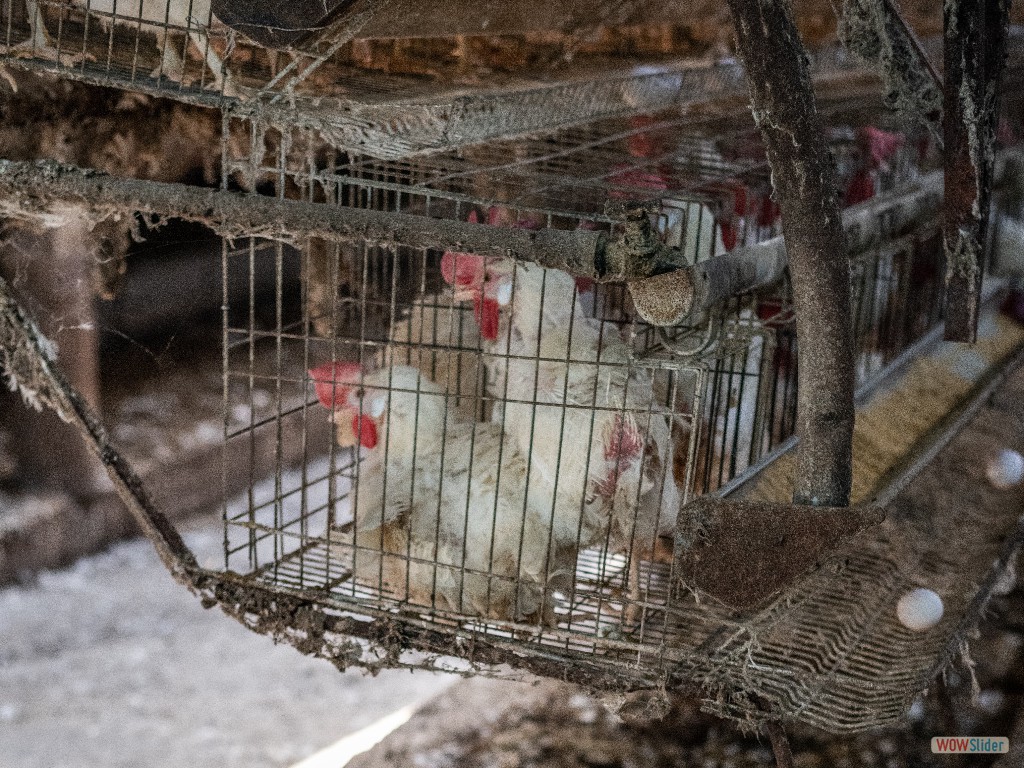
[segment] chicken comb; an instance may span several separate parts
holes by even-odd
[[[887,131],[870,126],[865,126],[858,129],[861,140],[866,143],[870,152],[872,167],[879,167],[888,162],[906,143],[906,138],[902,134]]]
[[[333,411],[345,405],[349,387],[359,381],[362,374],[362,367],[359,363],[347,362],[328,362],[307,371],[314,384],[317,397],[321,405],[327,409]]]
[[[485,260],[483,256],[477,254],[447,251],[442,256],[441,270],[444,280],[450,285],[461,288],[470,287],[478,287],[482,285],[485,277]]]

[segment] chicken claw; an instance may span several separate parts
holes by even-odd
[[[27,1],[26,5],[31,33],[30,37],[26,40],[13,45],[0,46],[8,57],[18,58],[47,60],[72,66],[87,61],[95,61],[95,57],[86,52],[74,53],[57,49],[52,43],[43,21],[41,12],[35,2]]]

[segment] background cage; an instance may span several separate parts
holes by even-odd
[[[749,123],[732,115],[741,73],[732,65],[671,65],[610,76],[596,58],[545,82],[479,86],[468,96],[441,76],[431,83],[366,73],[346,81],[346,93],[311,96],[351,64],[331,43],[323,54],[298,53],[273,77],[273,55],[257,48],[218,93],[206,88],[210,59],[189,86],[187,73],[202,63],[185,49],[182,81],[145,74],[161,62],[160,30],[226,57],[227,46],[210,33],[188,36],[193,20],[125,23],[103,25],[103,11],[40,1],[43,18],[60,51],[93,56],[54,64],[14,53],[10,63],[222,108],[222,195],[244,192],[250,205],[303,203],[308,222],[234,222],[180,192],[153,184],[143,210],[205,220],[225,235],[221,264],[225,475],[247,475],[243,503],[224,503],[225,570],[200,570],[147,505],[144,491],[120,475],[162,540],[161,553],[194,589],[247,624],[346,666],[404,665],[512,675],[520,668],[618,692],[698,683],[713,710],[740,719],[755,717],[763,701],[779,713],[838,730],[858,729],[900,717],[907,700],[947,659],[963,628],[949,626],[922,643],[908,636],[885,611],[894,595],[937,561],[922,549],[913,563],[886,554],[918,521],[901,521],[854,541],[836,560],[763,610],[750,616],[673,591],[672,566],[653,539],[645,553],[591,543],[574,559],[572,584],[552,586],[554,622],[520,621],[425,604],[353,574],[352,554],[380,552],[351,535],[351,495],[361,482],[357,452],[338,446],[309,371],[324,362],[406,363],[435,374],[457,358],[446,407],[482,424],[508,403],[488,390],[489,364],[503,355],[481,345],[473,305],[456,301],[442,274],[445,254],[458,252],[466,226],[552,232],[616,238],[626,229],[625,204],[643,200],[654,232],[696,264],[733,248],[770,247],[779,240],[766,163]],[[725,303],[667,330],[652,325],[635,313],[625,285],[603,284],[575,293],[576,311],[625,353],[615,364],[651,381],[648,403],[619,409],[664,419],[673,438],[682,502],[702,495],[744,492],[794,444],[796,335],[788,287],[784,282]],[[903,158],[873,180],[877,195],[852,212],[891,236],[859,248],[853,272],[859,385],[865,397],[940,327],[943,266],[933,221],[924,216],[893,233],[886,203],[914,197],[913,212],[927,212],[936,154],[911,152],[925,138],[908,130]],[[850,180],[863,157],[854,128],[882,114],[840,53],[821,56],[819,83],[845,77],[853,84],[826,104],[842,181]],[[27,349],[29,366],[62,412],[85,423],[101,446],[106,439],[62,387],[39,340],[8,303],[9,349]],[[421,228],[332,231],[318,217],[362,211],[415,220]],[[973,574],[999,554],[1005,521],[978,521],[977,558],[945,561],[947,568]],[[1018,331],[996,325],[989,362],[1009,364],[1018,354]],[[100,203],[138,202],[128,180],[110,179]],[[15,1],[6,7],[10,43],[31,32]],[[892,687],[879,691],[864,681],[882,665],[900,666]],[[409,562],[472,577],[480,570],[409,554]],[[602,368],[601,360],[552,358],[567,371]],[[42,184],[60,198],[65,171],[43,169]],[[22,204],[38,213],[51,203],[44,195]],[[786,650],[813,636],[803,657]],[[975,401],[991,382],[982,379],[970,393]],[[270,278],[273,297],[257,290]],[[584,107],[563,109],[570,96]]]

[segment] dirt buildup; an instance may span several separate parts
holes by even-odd
[[[939,121],[934,119],[942,111],[942,93],[912,43],[903,24],[884,0],[846,0],[838,31],[840,39],[849,50],[865,61],[878,67],[884,83],[886,106],[920,120],[934,130],[938,130]]]
[[[457,686],[433,702],[434,713],[423,710],[425,717],[411,722],[417,734],[397,732],[368,753],[354,759],[352,768],[382,768],[386,765],[428,765],[438,768],[595,768],[678,768],[694,766],[729,766],[733,768],[774,768],[775,763],[767,738],[751,733],[744,734],[725,722],[700,712],[697,701],[676,697],[666,717],[657,721],[631,721],[612,714],[596,700],[568,686],[547,689],[539,696],[509,686],[508,691],[491,691],[492,703],[504,695],[521,701],[511,706],[493,703],[464,724],[449,728],[453,715],[445,702],[456,708],[464,687]],[[976,672],[981,694],[972,695],[972,675],[963,667],[949,674],[945,684],[916,700],[902,724],[850,736],[832,736],[810,727],[788,726],[796,766],[800,768],[935,768],[951,765],[949,756],[930,754],[930,739],[936,735],[1011,735],[1011,743],[1021,720],[1024,647],[1015,613],[1021,606],[1022,593],[1020,589],[992,604],[992,618],[974,644],[980,655]],[[970,765],[1009,768],[1018,755],[972,756]]]
[[[0,370],[11,391],[19,393],[26,403],[37,410],[41,410],[45,407],[60,411],[50,384],[50,379],[42,369],[42,361],[31,337],[35,336],[40,348],[50,363],[56,358],[56,350],[53,344],[45,338],[31,319],[24,317],[18,305],[14,300],[7,283],[0,277]]]

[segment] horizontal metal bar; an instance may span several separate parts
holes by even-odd
[[[977,415],[990,397],[1024,361],[1024,343],[1010,355],[992,367],[972,390],[968,400],[949,413],[925,435],[924,439],[916,445],[910,460],[892,469],[880,478],[872,493],[872,504],[883,507],[891,503],[909,484]]]
[[[855,403],[859,406],[867,402],[877,392],[888,385],[896,375],[903,371],[926,350],[943,341],[945,322],[940,322],[895,358],[877,375],[856,389],[854,395]],[[799,444],[799,436],[792,435],[730,481],[708,494],[721,497],[736,496],[741,499],[749,490],[748,485],[771,465],[794,449]],[[982,306],[986,308],[1002,297],[1006,283],[1003,279],[989,278],[982,285]],[[872,502],[878,506],[885,506],[898,492],[889,493],[886,480],[882,480],[875,486],[880,490]],[[901,482],[901,489],[935,457],[933,453],[927,460],[915,463],[913,469]],[[965,421],[948,435],[946,443],[965,425]],[[1006,376],[1017,363],[1005,369]],[[935,452],[942,448],[940,444]]]
[[[74,207],[101,217],[112,210],[131,210],[205,223],[224,237],[250,236],[290,240],[297,236],[472,252],[487,256],[506,257],[560,269],[601,282],[627,281],[677,269],[687,263],[683,251],[662,246],[651,229],[646,212],[639,209],[628,211],[624,235],[612,241],[605,234],[593,231],[544,229],[535,231],[440,219],[417,215],[319,204],[181,184],[129,179],[51,161],[21,162],[0,160],[0,213],[11,217],[64,218],[75,215]]]

